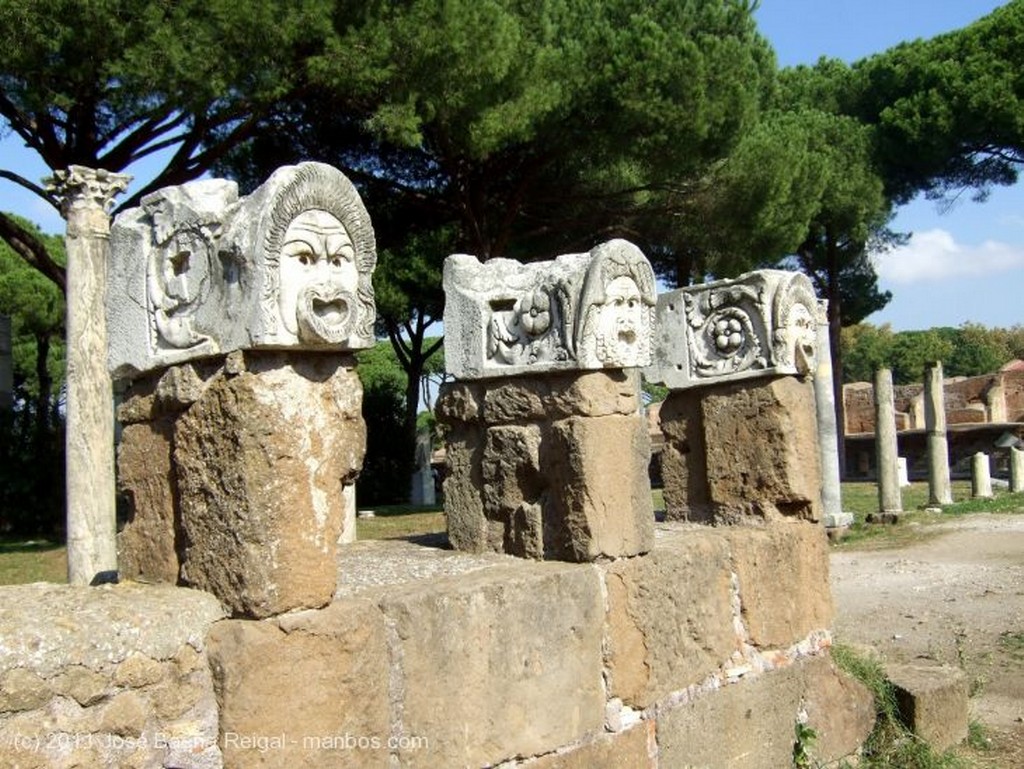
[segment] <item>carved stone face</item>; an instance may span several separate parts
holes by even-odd
[[[638,286],[632,278],[621,276],[612,280],[606,288],[604,304],[600,307],[597,328],[596,355],[604,364],[625,367],[639,366],[644,362],[646,333],[644,327],[645,309]]]
[[[355,248],[349,235],[339,219],[326,211],[314,209],[303,212],[290,223],[284,235],[280,258],[280,311],[285,328],[305,343],[338,343],[344,341],[353,330],[357,314],[356,293],[358,274],[355,262]]]

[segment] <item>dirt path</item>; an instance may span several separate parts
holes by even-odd
[[[888,660],[900,662],[931,661],[964,667],[971,687],[971,716],[984,724],[994,746],[985,763],[989,766],[1024,767],[1024,515],[972,515],[937,525],[942,534],[912,546],[886,550],[841,550],[832,554],[832,587],[837,606],[836,641],[871,645]]]

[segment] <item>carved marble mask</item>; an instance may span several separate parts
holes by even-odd
[[[280,284],[279,307],[285,328],[305,343],[338,343],[344,341],[353,330],[358,312],[356,293],[358,278],[353,242],[340,220],[332,214],[318,209],[304,211],[289,224],[283,239],[280,258]]]
[[[645,341],[648,333],[644,326],[646,313],[639,289],[634,280],[626,276],[619,276],[609,283],[605,292],[605,301],[599,310],[595,353],[602,363],[625,367],[645,364]]]

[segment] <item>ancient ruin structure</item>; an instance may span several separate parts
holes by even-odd
[[[980,450],[991,455],[993,475],[1005,478],[1009,472],[1009,446],[1024,446],[1024,371],[1009,364],[1003,370],[982,376],[946,378],[942,380],[940,399],[936,384],[930,385],[931,396],[925,390],[924,384],[895,385],[894,390],[895,419],[900,456],[907,457],[910,480],[927,480],[929,472],[928,444],[935,441],[938,428],[930,429],[927,410],[940,401],[943,405],[950,477],[965,479],[970,478],[972,457]],[[870,383],[852,383],[844,386],[846,459],[845,478],[854,480],[875,478],[873,387]]]
[[[236,615],[259,616],[328,603],[335,587],[337,542],[354,538],[354,519],[341,489],[354,483],[366,448],[360,385],[350,351],[373,345],[374,305],[371,278],[376,256],[370,219],[354,187],[339,171],[320,163],[281,168],[250,196],[238,198],[234,183],[214,179],[160,190],[117,218],[112,231],[112,274],[108,305],[111,370],[126,385],[119,414],[123,429],[119,458],[119,488],[129,510],[120,542],[121,576],[183,583],[214,592]]]
[[[601,244],[588,253],[563,255],[552,261],[524,264],[500,258],[481,264],[474,256],[456,255],[445,261],[445,357],[447,370],[461,380],[443,387],[437,406],[438,418],[449,427],[445,497],[449,536],[454,547],[473,552],[498,551],[531,558],[581,561],[646,553],[653,543],[653,517],[648,470],[650,452],[646,426],[640,411],[638,366],[649,364],[655,292],[653,271],[644,255],[629,242],[618,240]]]
[[[809,279],[798,273],[762,270],[735,279],[690,287],[662,294],[658,300],[655,363],[647,372],[649,379],[667,384],[672,391],[660,409],[661,428],[665,436],[661,466],[667,517],[671,520],[729,523],[790,517],[817,522],[821,515],[821,480],[814,389],[810,376],[820,364],[816,351],[820,309]]]
[[[47,180],[48,187],[61,204],[61,211],[67,223],[65,242],[67,253],[66,294],[67,379],[66,398],[66,530],[69,583],[83,585],[115,579],[117,571],[115,536],[116,527],[112,397],[112,381],[104,364],[108,341],[104,316],[104,300],[107,289],[109,214],[115,196],[126,189],[131,177],[73,165]]]
[[[236,199],[229,184],[205,182],[160,192],[114,225],[116,291],[111,294],[111,365],[123,382],[119,484],[130,516],[120,539],[122,583],[95,588],[40,584],[0,588],[0,763],[31,766],[290,767],[302,766],[709,767],[758,769],[792,764],[797,725],[813,731],[812,760],[825,766],[855,754],[871,729],[875,708],[869,691],[840,672],[829,658],[833,613],[826,537],[818,518],[820,482],[813,386],[817,304],[806,278],[777,271],[662,296],[656,308],[679,333],[654,340],[654,277],[644,256],[624,240],[537,265],[454,257],[446,268],[448,360],[461,379],[446,389],[438,408],[449,426],[447,509],[453,550],[411,541],[368,541],[337,548],[364,446],[360,394],[349,351],[371,340],[373,241],[361,203],[342,175],[322,165],[283,168],[249,198]],[[640,365],[671,379],[668,430],[675,460],[671,521],[654,523],[648,478],[648,434],[638,395]]]

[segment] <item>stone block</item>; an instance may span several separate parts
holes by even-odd
[[[731,571],[727,543],[717,532],[697,529],[657,540],[655,548],[645,556],[615,562],[604,567],[607,595],[607,666],[610,695],[635,708],[646,708],[668,694],[697,683],[718,670],[738,647],[731,606]]]
[[[829,581],[828,541],[823,528],[817,524],[803,521],[783,520],[763,528],[737,527],[725,529],[732,557],[732,567],[738,578],[742,617],[751,644],[763,648],[786,648],[801,641],[813,631],[830,628],[835,617]]]
[[[638,412],[638,380],[635,373],[605,371],[514,379],[491,380],[486,383],[458,383],[445,389],[438,412],[449,429],[445,497],[450,542],[455,548],[472,552],[497,551],[528,558],[579,561],[634,555],[649,550],[653,537],[653,514],[649,482],[650,445],[646,424]]]
[[[261,767],[388,767],[389,705],[389,677],[384,620],[379,610],[367,601],[338,601],[326,609],[296,613],[278,621],[231,620],[216,624],[209,634],[208,647],[220,711],[220,744],[226,768]],[[349,747],[344,740],[346,735],[363,740],[363,747]]]
[[[827,656],[800,659],[791,666],[725,686],[676,707],[659,710],[657,729],[660,765],[672,767],[701,767],[705,769],[757,769],[792,766],[797,720],[804,721],[818,735],[811,748],[812,757],[824,766],[855,754],[872,729],[874,721],[874,706],[870,691],[834,667]]]
[[[662,460],[668,518],[735,523],[751,518],[772,519],[782,516],[818,520],[821,513],[820,463],[812,383],[795,377],[779,377],[766,380],[725,384],[671,393],[660,413],[668,450]]]
[[[375,311],[371,279],[377,256],[369,216],[353,184],[339,171],[325,164],[309,162],[280,168],[252,194],[239,199],[236,183],[220,179],[208,179],[159,190],[143,198],[140,206],[120,213],[111,227],[107,312],[109,344],[108,366],[115,377],[131,377],[163,367],[242,349],[277,348],[352,350],[372,346]]]
[[[621,769],[627,767],[631,769],[657,769],[657,749],[655,735],[655,721],[649,720],[621,732],[601,735],[577,747],[544,756],[522,764],[523,769]]]
[[[122,508],[128,520],[118,535],[119,576],[123,579],[176,584],[179,576],[182,543],[176,476],[173,464],[174,418],[165,417],[156,421],[129,424],[124,427],[117,453],[117,487]]]
[[[638,248],[625,240],[611,240],[584,254],[564,254],[551,261],[523,263],[498,257],[481,263],[476,257],[463,254],[449,256],[445,263],[443,281],[446,300],[444,320],[446,332],[445,360],[447,371],[462,380],[525,374],[535,375],[555,371],[649,366],[656,290],[653,269]]]
[[[654,362],[645,373],[649,380],[663,383],[671,389],[680,390],[735,380],[792,374],[805,375],[815,370],[818,307],[816,295],[810,279],[802,273],[774,270],[761,270],[730,279],[682,288],[659,295],[657,305]]]
[[[330,601],[336,581],[337,544],[346,518],[342,488],[357,478],[365,450],[365,425],[361,416],[361,387],[350,358],[282,354],[251,355],[246,372],[218,381],[177,422],[174,451],[183,529],[188,540],[181,575],[186,583],[214,593],[235,615],[264,617],[294,609],[323,606]]]
[[[602,680],[602,645],[603,601],[597,573],[590,567],[561,564],[519,562],[404,586],[387,594],[380,603],[394,632],[392,654],[400,667],[401,729],[404,735],[429,737],[428,749],[399,751],[398,762],[409,767],[468,766],[490,765],[514,757],[547,753],[603,728],[605,701]]]
[[[885,668],[886,676],[894,688],[901,720],[920,738],[938,751],[942,751],[963,741],[968,736],[968,690],[966,677],[963,671],[952,666],[887,664]]]

